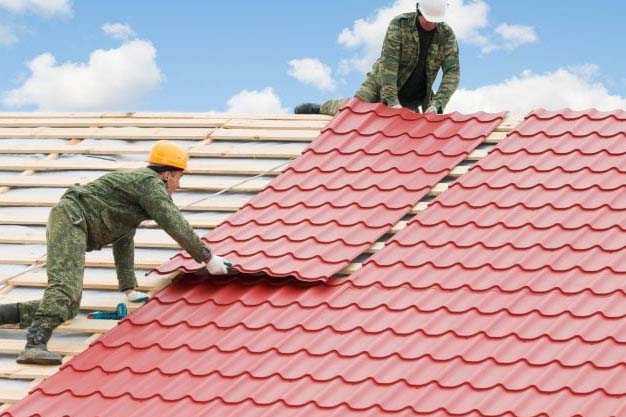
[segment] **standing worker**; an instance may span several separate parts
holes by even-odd
[[[458,44],[454,32],[444,21],[447,5],[447,0],[420,0],[417,6],[417,12],[402,14],[393,19],[390,24],[383,44],[381,56],[374,65],[355,97],[363,101],[373,103],[381,102],[392,108],[400,108],[405,107],[417,112],[442,114],[451,97],[458,87],[460,80],[460,69]],[[301,104],[295,108],[295,114],[324,114],[334,116],[349,99],[329,100],[321,105],[312,103]],[[440,69],[443,73],[442,81],[437,93],[433,93],[432,87]]]
[[[42,300],[13,304],[0,305],[0,324],[20,324],[21,329],[28,327],[25,350],[19,355],[17,362],[27,364],[53,365],[61,364],[62,356],[46,349],[54,328],[79,314],[86,252],[100,249],[106,245],[112,244],[120,292],[124,292],[129,302],[147,298],[147,294],[135,291],[137,284],[134,269],[134,237],[136,229],[142,221],[152,219],[199,263],[206,263],[209,274],[222,275],[229,273],[230,264],[226,259],[213,255],[194,232],[172,200],[171,195],[179,187],[179,183],[188,162],[188,153],[176,144],[166,141],[159,141],[152,148],[147,167],[130,171],[109,173],[84,186],[76,186],[69,188],[50,213],[47,228],[47,268],[48,284]]]

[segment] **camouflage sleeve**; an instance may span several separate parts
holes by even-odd
[[[113,243],[113,251],[119,288],[120,291],[137,288],[137,284],[134,267],[134,240],[135,230],[132,230],[130,233]]]
[[[398,74],[400,62],[401,42],[400,19],[393,19],[390,24],[383,44],[381,57],[379,61],[379,70],[381,85],[381,98],[383,102],[389,106],[394,106],[400,104],[398,97]]]
[[[192,256],[194,260],[200,263],[210,260],[211,254],[209,250],[195,233],[190,225],[173,202],[164,185],[158,178],[151,178],[143,184],[141,192],[140,203],[149,216],[185,250]]]
[[[460,81],[460,65],[458,44],[454,34],[451,30],[448,37],[446,40],[445,46],[444,59],[442,64],[443,76],[441,84],[431,103],[437,107],[442,113],[459,85]]]

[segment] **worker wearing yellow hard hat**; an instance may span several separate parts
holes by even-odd
[[[19,363],[52,365],[61,363],[62,356],[47,350],[47,343],[56,327],[79,314],[86,252],[100,249],[107,245],[112,245],[119,287],[129,301],[135,302],[147,299],[149,295],[136,291],[137,284],[134,268],[134,234],[141,222],[151,218],[199,263],[205,263],[210,274],[223,275],[229,272],[231,264],[225,259],[211,253],[195,233],[172,200],[171,194],[176,191],[188,163],[188,153],[177,144],[167,141],[159,141],[153,146],[149,156],[147,167],[134,170],[109,173],[84,186],[75,186],[68,189],[50,213],[47,228],[47,268],[48,284],[42,300],[13,304],[0,305],[0,324],[18,324],[23,328],[28,328],[26,349],[18,357]]]

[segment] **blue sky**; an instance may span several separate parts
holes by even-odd
[[[359,36],[353,28],[356,19],[369,19],[372,31],[383,23],[385,18],[377,19],[377,10],[393,7],[392,0],[348,0],[313,2],[278,0],[261,2],[246,0],[177,2],[161,0],[121,1],[50,0],[51,9],[64,2],[71,9],[56,13],[28,8],[29,0],[0,0],[0,44],[4,27],[5,41],[0,47],[3,58],[0,73],[0,95],[20,88],[32,75],[26,64],[41,54],[50,53],[56,58],[55,69],[64,63],[87,63],[92,52],[97,49],[114,50],[133,39],[114,39],[101,31],[102,24],[118,22],[128,24],[136,34],[134,38],[152,43],[156,56],[149,80],[122,81],[130,84],[128,98],[122,90],[120,98],[108,97],[86,105],[117,110],[165,110],[192,111],[225,110],[229,99],[243,90],[258,91],[271,87],[286,110],[304,100],[319,101],[327,97],[352,95],[363,77],[360,71],[341,72],[347,59],[361,58],[376,47],[364,41],[352,49],[337,41],[344,28]],[[459,108],[472,110],[480,102],[497,102],[501,106],[515,106],[515,97],[538,85],[573,92],[548,91],[527,105],[577,107],[588,101],[588,107],[622,106],[626,95],[626,60],[615,53],[624,49],[622,44],[626,34],[621,18],[626,14],[626,3],[604,0],[592,3],[580,1],[559,2],[552,1],[454,0],[466,8],[477,2],[487,7],[486,23],[472,13],[462,16],[463,24],[475,25],[474,33],[461,38],[462,86],[468,94],[459,94]],[[21,104],[2,102],[0,108],[31,110],[41,107],[65,106],[58,82],[51,93],[55,98],[38,98],[38,89],[45,90],[56,75],[40,75],[38,81],[21,93]],[[323,90],[289,76],[290,61],[304,58],[317,59],[329,69],[335,88]],[[515,47],[498,45],[502,40],[495,31],[503,23],[530,29],[537,38]],[[505,80],[523,73],[531,70],[534,84],[527,80],[516,86],[502,85]],[[477,35],[501,48],[485,53],[484,40],[477,40]],[[501,88],[500,93],[476,90],[489,85]],[[130,62],[129,72],[143,72],[142,65]],[[65,107],[81,110],[80,97]],[[20,10],[5,5],[12,3],[25,3]],[[74,94],[80,95],[81,86],[77,78]],[[567,94],[553,102],[555,94]],[[572,97],[579,89],[582,97]]]

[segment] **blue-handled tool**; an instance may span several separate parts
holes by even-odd
[[[128,310],[126,304],[122,303],[119,303],[116,308],[116,311],[112,312],[100,311],[89,313],[87,317],[90,319],[103,320],[121,320],[128,316]]]

